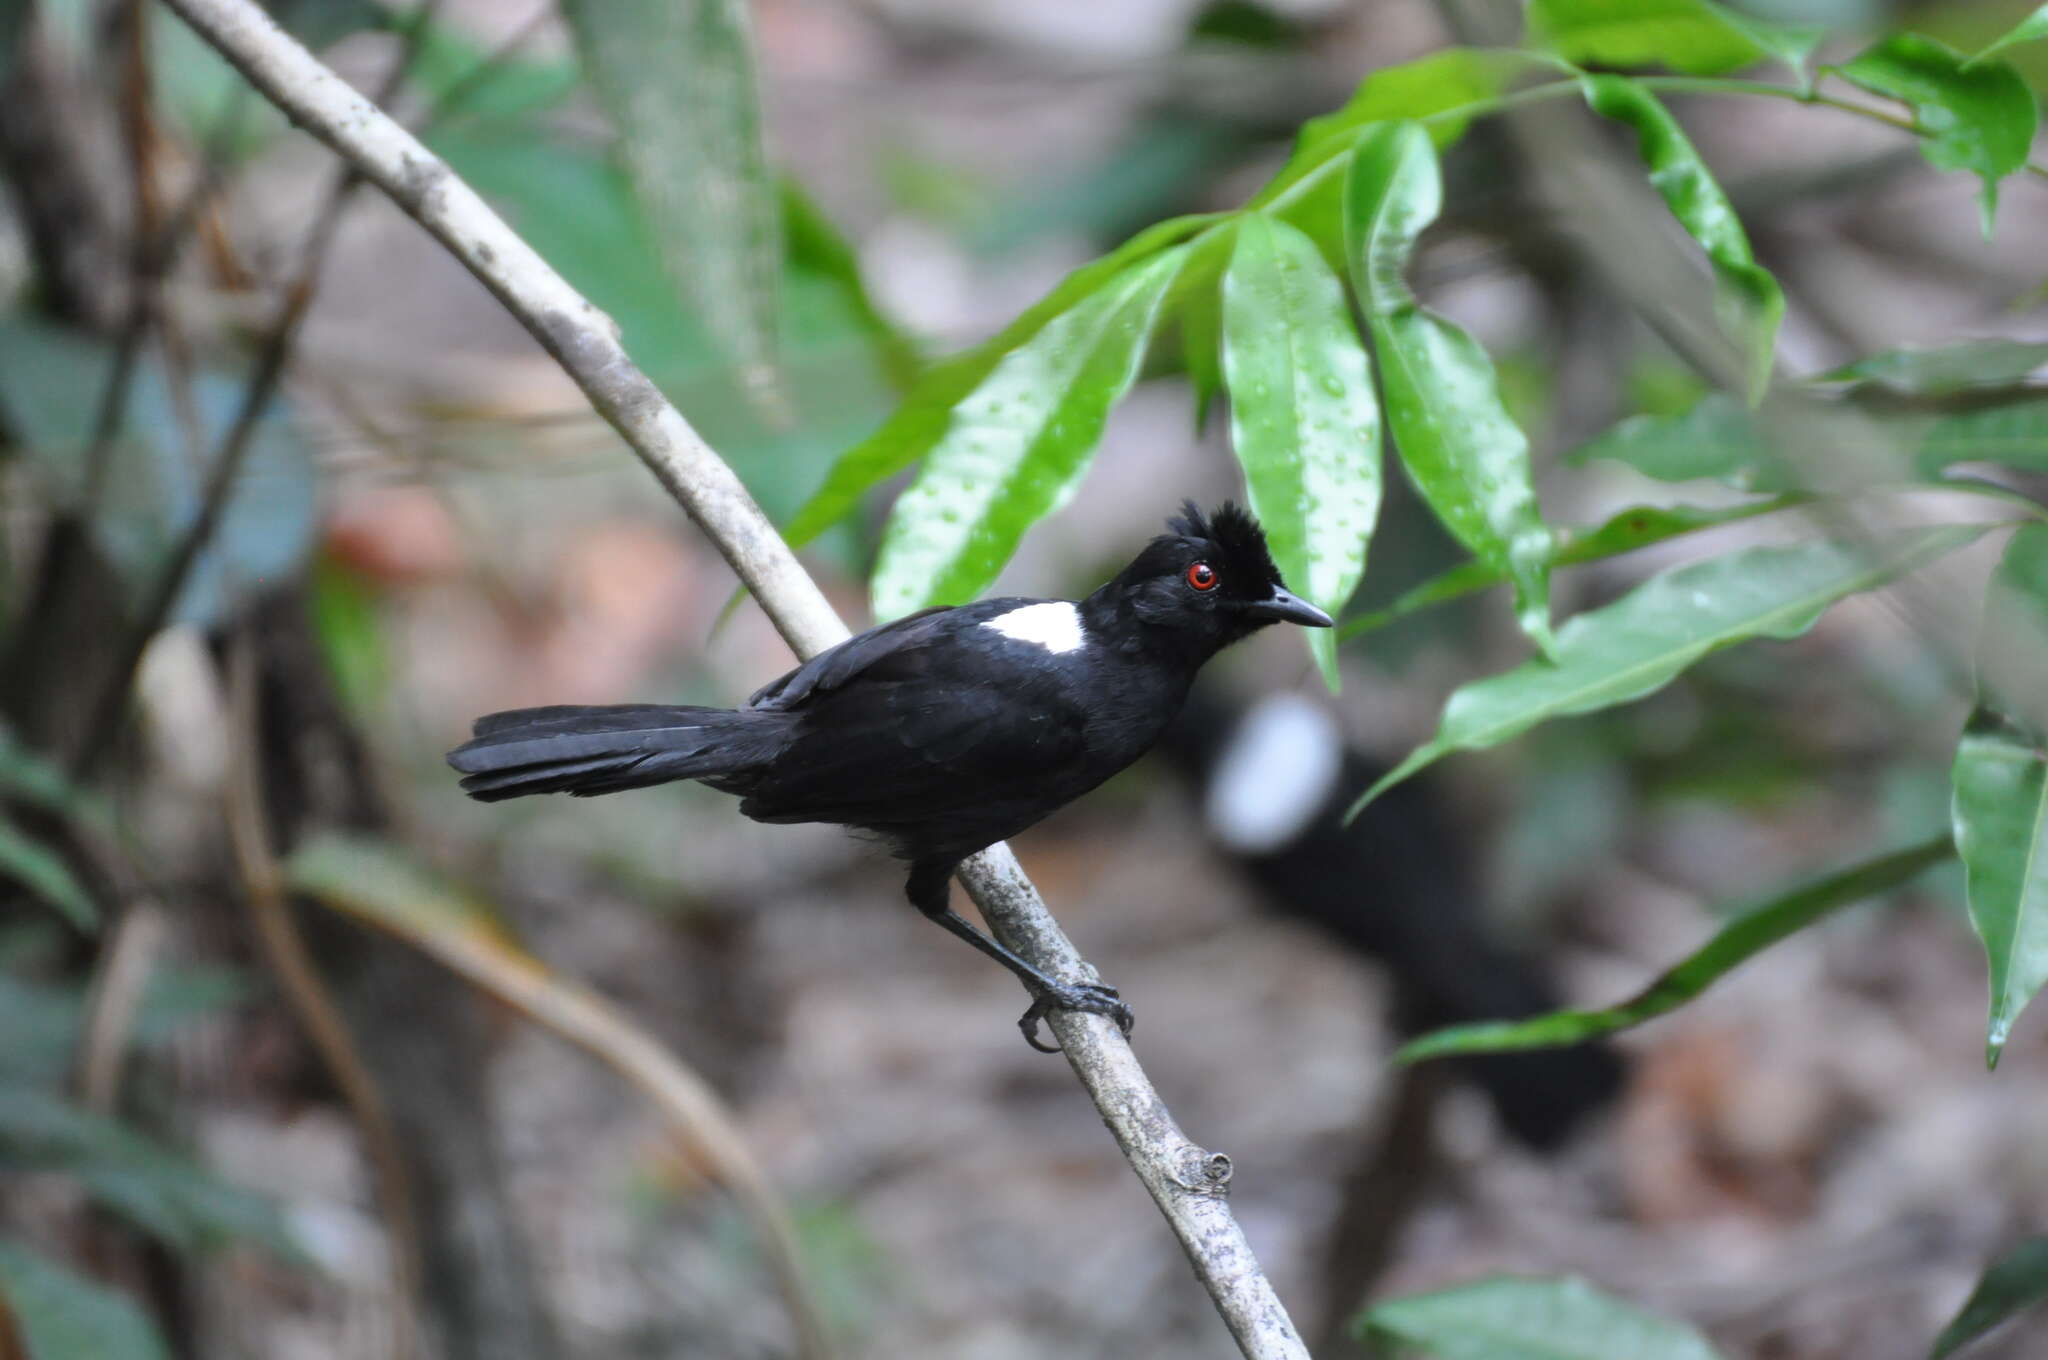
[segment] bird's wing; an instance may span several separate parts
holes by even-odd
[[[925,674],[878,678],[879,667],[864,674],[862,683],[816,695],[808,711],[812,716],[774,767],[757,782],[743,811],[761,821],[836,821],[877,827],[920,824],[936,818],[973,817],[978,809],[1005,819],[1014,807],[1030,810],[1017,824],[1027,824],[1080,791],[1058,792],[1069,773],[1081,767],[1085,750],[1085,714],[1058,694],[1044,676],[1021,672],[1002,683],[961,675],[930,647],[895,652],[886,668],[910,670],[929,666]]]
[[[821,653],[758,690],[747,700],[747,709],[786,710],[796,708],[820,694],[834,690],[857,675],[870,672],[892,657],[901,659],[942,638],[952,626],[981,621],[1021,602],[1010,600],[989,600],[959,607],[936,606],[865,631]]]

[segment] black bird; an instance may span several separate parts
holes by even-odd
[[[1331,713],[1296,695],[1270,695],[1242,713],[1199,690],[1161,739],[1160,752],[1200,787],[1210,840],[1277,911],[1312,924],[1350,952],[1382,960],[1389,973],[1394,1026],[1411,1035],[1459,1022],[1530,1016],[1558,1006],[1557,990],[1536,959],[1504,946],[1490,927],[1474,848],[1461,832],[1431,771],[1397,785],[1347,824],[1345,814],[1358,789],[1373,786],[1386,767],[1349,744]],[[1617,1097],[1627,1075],[1618,1053],[1599,1043],[1564,1049],[1473,1055],[1452,1064],[1486,1093],[1510,1135],[1539,1152],[1559,1146],[1577,1125]]]
[[[1183,704],[1199,668],[1221,649],[1276,621],[1330,627],[1326,613],[1286,591],[1258,524],[1248,512],[1228,502],[1206,517],[1191,501],[1128,567],[1082,602],[1002,598],[927,610],[864,632],[820,654],[758,691],[739,710],[651,705],[535,708],[487,715],[448,757],[471,796],[487,801],[555,791],[587,796],[687,779],[742,796],[741,814],[768,823],[828,822],[874,833],[911,865],[906,894],[921,913],[1014,972],[1035,998],[1019,1024],[1035,1049],[1038,1020],[1052,1008],[1108,1014],[1128,1033],[1133,1016],[1112,987],[1053,979],[975,928],[949,908],[949,879],[962,859],[1034,824],[1127,766],[1149,749]]]

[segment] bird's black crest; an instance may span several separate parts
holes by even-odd
[[[1168,520],[1168,529],[1184,538],[1205,540],[1214,544],[1240,580],[1256,580],[1267,583],[1279,583],[1280,576],[1269,549],[1264,531],[1250,512],[1232,501],[1225,501],[1206,515],[1192,499],[1183,504],[1181,514]]]

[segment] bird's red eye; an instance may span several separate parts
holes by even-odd
[[[1219,582],[1219,575],[1208,562],[1198,561],[1188,567],[1185,574],[1185,579],[1191,587],[1198,591],[1206,592],[1215,589]]]

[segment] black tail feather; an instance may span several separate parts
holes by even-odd
[[[473,724],[473,737],[479,739],[513,733],[531,734],[549,731],[624,731],[694,721],[693,715],[730,715],[728,710],[682,706],[633,704],[597,706],[555,705],[503,711],[479,717]]]
[[[463,774],[462,789],[481,801],[497,801],[526,795],[559,792],[589,796],[686,779],[735,780],[774,757],[784,722],[775,714],[682,706],[621,705],[601,707],[552,706],[491,714],[475,722],[473,740],[448,753],[448,764]]]

